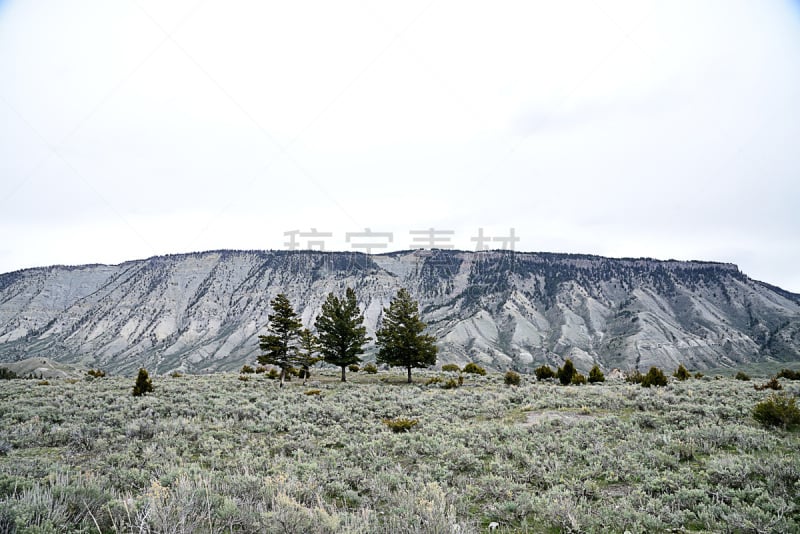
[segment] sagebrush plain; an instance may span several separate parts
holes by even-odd
[[[800,532],[800,433],[762,427],[752,418],[752,408],[773,393],[727,376],[670,382],[666,387],[646,388],[616,380],[597,385],[565,386],[523,375],[520,386],[505,386],[502,374],[464,375],[463,386],[447,389],[441,386],[455,373],[415,372],[413,384],[406,384],[403,372],[349,373],[347,383],[338,382],[338,370],[322,370],[305,385],[296,378],[282,388],[263,374],[153,377],[154,393],[133,398],[131,376],[76,380],[0,380],[0,532],[321,532],[452,533],[485,532],[490,521],[499,523],[498,532]],[[408,432],[394,433],[385,422],[399,417],[418,421]],[[799,382],[780,380],[786,394],[798,395]]]

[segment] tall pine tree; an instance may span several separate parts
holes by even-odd
[[[297,356],[297,362],[301,367],[302,371],[303,384],[305,385],[310,376],[310,370],[311,366],[317,363],[321,358],[315,355],[319,352],[319,341],[309,329],[305,328],[299,333],[299,346]]]
[[[268,316],[269,323],[268,328],[269,334],[259,336],[259,345],[264,354],[258,356],[258,362],[263,365],[274,365],[280,367],[280,386],[283,387],[287,370],[297,362],[297,347],[296,342],[300,332],[302,324],[286,295],[280,293],[270,303],[274,313]]]
[[[408,371],[408,382],[412,383],[411,368],[423,368],[436,364],[437,349],[434,337],[423,333],[427,325],[420,319],[417,303],[403,287],[390,303],[389,308],[384,308],[384,313],[381,328],[376,332],[377,344],[380,348],[377,357],[378,363],[386,363],[392,366],[399,366],[406,367]]]
[[[315,322],[319,344],[319,350],[325,362],[341,367],[341,381],[346,382],[346,367],[361,361],[360,355],[364,353],[364,346],[370,339],[366,334],[366,329],[363,325],[363,315],[359,312],[355,293],[352,288],[347,288],[345,296],[342,300],[330,292],[323,304],[321,313]]]

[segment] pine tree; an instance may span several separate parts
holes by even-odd
[[[359,312],[355,293],[352,288],[347,288],[345,296],[342,300],[330,292],[323,304],[321,315],[315,320],[315,327],[318,333],[319,351],[322,355],[325,362],[341,367],[341,381],[346,382],[346,370],[348,366],[361,362],[359,355],[364,354],[364,346],[370,339],[366,334],[366,329],[363,325],[363,315]]]
[[[562,367],[557,370],[556,375],[562,385],[569,385],[572,381],[573,377],[577,374],[577,372],[571,359],[567,359]]]
[[[672,376],[681,381],[684,381],[692,377],[688,370],[681,363]]]
[[[297,347],[296,343],[302,324],[297,314],[293,309],[289,300],[284,294],[278,294],[270,303],[274,313],[268,316],[269,323],[268,328],[269,334],[259,336],[259,345],[264,354],[258,356],[258,362],[263,365],[274,365],[280,367],[280,386],[283,387],[287,370],[297,362]]]
[[[598,365],[594,365],[590,371],[588,380],[591,384],[603,382],[605,381],[605,377]]]
[[[320,349],[318,340],[309,329],[305,328],[299,333],[299,346],[297,354],[297,364],[301,366],[301,370],[304,386],[310,377],[310,367],[319,361],[320,357],[316,356]]]
[[[154,391],[154,386],[153,388],[152,382],[146,369],[140,367],[137,377],[132,393],[133,396],[141,396]]]
[[[434,337],[423,333],[427,325],[419,318],[418,303],[414,301],[405,289],[400,289],[388,308],[383,309],[384,314],[381,328],[376,332],[377,344],[380,348],[376,359],[378,363],[386,363],[392,366],[399,366],[406,367],[408,371],[408,382],[412,383],[411,368],[423,368],[436,364],[437,349]]]

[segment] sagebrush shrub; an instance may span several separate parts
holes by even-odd
[[[360,371],[360,366],[357,364],[352,364],[348,365],[348,370],[351,372],[356,373]]]
[[[580,373],[576,372],[573,376],[571,381],[571,385],[584,385],[588,382],[587,381],[586,377]]]
[[[132,393],[133,396],[141,396],[154,391],[154,387],[147,371],[145,368],[140,368],[137,377]]]
[[[737,372],[734,378],[738,380],[745,381],[749,381],[750,379],[749,375],[741,371],[740,371],[738,372]]]
[[[240,371],[241,374],[251,374],[255,372],[255,370],[250,365],[244,364],[246,365],[243,365]]]
[[[94,370],[96,369],[90,369],[87,371],[87,375],[92,377],[95,378],[101,378],[106,376],[106,372],[100,369]]]
[[[757,404],[754,408],[752,413],[755,420],[766,427],[780,427],[787,429],[800,424],[800,409],[796,405],[796,398],[781,393],[770,396],[770,398]]]
[[[456,364],[449,363],[451,364],[448,364],[442,365],[441,370],[444,372],[459,372],[461,371],[460,367]]]
[[[375,374],[379,371],[375,364],[371,363],[367,363],[363,368],[362,371],[368,374]]]
[[[425,382],[425,385],[431,385],[438,384],[442,382],[442,378],[438,376],[428,378]]]
[[[548,365],[543,365],[537,368],[536,368],[534,372],[537,380],[543,380],[550,379],[555,377],[555,373]]]
[[[504,384],[512,386],[520,386],[521,378],[519,374],[512,370],[510,370],[505,373],[504,380]]]
[[[647,374],[644,377],[641,383],[642,387],[661,387],[666,386],[668,381],[662,370],[656,367],[651,367]]]
[[[464,365],[463,372],[467,373],[476,374],[482,376],[486,376],[486,370],[482,367],[472,362]]]

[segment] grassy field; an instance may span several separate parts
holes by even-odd
[[[774,392],[754,390],[752,382],[706,377],[649,389],[621,382],[565,387],[524,375],[520,387],[505,386],[502,374],[465,375],[464,385],[450,390],[425,382],[444,373],[416,372],[414,384],[405,384],[403,373],[349,374],[349,383],[339,383],[336,370],[323,372],[304,386],[296,378],[281,389],[264,375],[227,374],[154,378],[155,392],[145,397],[131,397],[132,378],[113,377],[90,380],[0,380],[0,532],[319,532],[454,533],[485,532],[490,521],[501,524],[497,532],[661,532],[668,531],[749,532],[800,532],[800,433],[760,427],[751,417],[753,407]],[[403,417],[418,421],[408,433],[393,433],[383,421]],[[797,396],[800,382],[781,380],[785,392]]]

